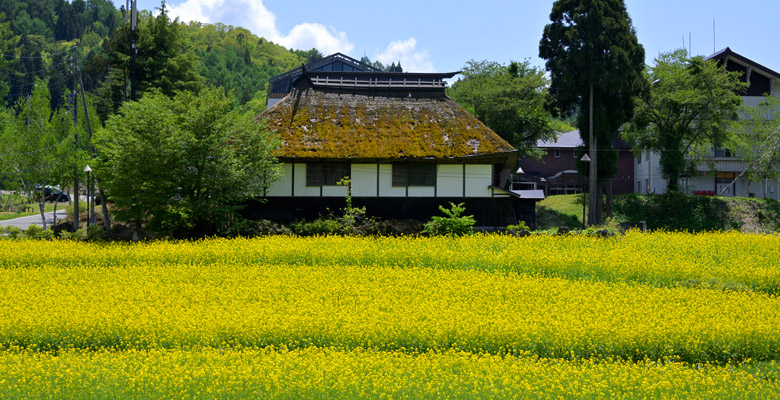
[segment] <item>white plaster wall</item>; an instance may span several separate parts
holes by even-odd
[[[463,164],[443,164],[438,166],[437,177],[437,191],[436,195],[439,197],[463,197]]]
[[[292,195],[292,165],[287,163],[282,163],[283,176],[277,181],[271,184],[271,185],[265,194],[269,197],[288,197]]]
[[[320,186],[310,187],[306,187],[306,164],[302,163],[295,163],[295,184],[294,197],[320,197]]]
[[[354,197],[377,197],[377,164],[352,164],[351,167],[352,195]]]
[[[489,188],[492,182],[492,165],[488,164],[466,164],[466,197],[490,197],[491,195]]]
[[[322,197],[345,197],[347,194],[347,186],[322,186]]]
[[[380,173],[379,177],[380,197],[406,197],[406,187],[392,187],[392,164],[380,164]]]
[[[408,186],[408,197],[436,197],[436,191],[435,187],[431,186]]]

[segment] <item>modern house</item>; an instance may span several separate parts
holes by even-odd
[[[512,191],[509,187],[510,175],[514,170],[518,151],[445,94],[446,80],[457,73],[392,73],[370,70],[356,60],[336,53],[312,66],[299,68],[272,79],[269,86],[269,108],[259,116],[269,129],[277,133],[281,142],[277,155],[283,166],[284,176],[273,184],[264,195],[265,203],[252,205],[249,217],[282,220],[311,219],[343,207],[348,187],[337,185],[343,178],[350,177],[353,205],[366,207],[368,215],[386,219],[428,219],[434,215],[442,215],[437,207],[450,203],[465,203],[467,213],[475,215],[477,226],[498,227],[524,221],[530,226],[535,226],[535,203],[543,197],[540,191]]]
[[[587,183],[585,177],[577,172],[577,163],[582,154],[581,150],[584,146],[578,130],[562,132],[555,141],[538,140],[537,147],[544,149],[546,153],[540,160],[529,157],[520,160],[519,165],[522,173],[515,176],[514,187],[526,187],[533,183],[548,195],[581,193],[583,188]],[[613,141],[613,147],[618,153],[617,172],[610,182],[614,194],[633,193],[634,169],[634,157],[629,144],[616,135]]]
[[[698,175],[681,178],[681,189],[688,194],[710,196],[723,194],[724,196],[763,197],[780,199],[780,183],[777,179],[753,182],[751,186],[745,176],[738,178],[747,166],[745,162],[737,158],[727,149],[712,149],[711,154],[697,166]],[[749,83],[749,87],[741,97],[746,105],[757,106],[767,95],[780,98],[780,74],[737,53],[727,47],[705,59],[715,60],[727,70],[740,72],[742,81]],[[662,177],[659,165],[660,155],[649,151],[641,151],[636,159],[635,187],[636,193],[666,193],[667,181]],[[735,185],[730,184],[736,179]]]

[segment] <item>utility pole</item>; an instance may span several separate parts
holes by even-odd
[[[74,61],[73,78],[74,78],[72,95],[73,103],[74,127],[74,158],[78,159],[79,138],[78,135],[78,96],[77,92],[78,84],[78,79],[76,73],[78,69],[78,51],[77,47],[74,47]],[[74,195],[73,202],[74,207],[73,214],[73,222],[74,230],[79,230],[79,220],[80,216],[79,209],[79,166],[76,164],[74,173],[73,194]]]
[[[85,119],[90,142],[90,149],[94,158],[96,151],[92,142],[92,131],[88,111],[81,72],[76,65],[76,69],[80,86],[80,90],[85,114]],[[101,207],[103,214],[103,218],[106,232],[111,233],[110,224],[110,217],[108,213],[107,204],[104,192],[102,188],[99,188],[99,195],[101,202]],[[93,174],[93,183],[95,179]]]
[[[594,91],[593,84],[591,84],[590,89],[589,102],[590,100],[589,111],[589,153],[591,160],[589,164],[589,199],[588,222],[590,225],[599,224],[601,220],[597,213],[599,209],[597,206],[600,199],[600,193],[598,189],[597,160],[597,146],[594,133],[593,113],[594,103]]]

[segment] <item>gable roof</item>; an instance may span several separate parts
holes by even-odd
[[[516,149],[445,94],[443,84],[439,89],[426,85],[415,87],[388,87],[381,85],[358,87],[320,83],[305,75],[295,81],[291,93],[274,106],[261,113],[257,119],[267,120],[267,127],[278,134],[281,141],[277,154],[280,158],[329,159],[437,159],[491,156],[506,160],[516,157]],[[404,74],[353,73],[359,82],[374,77],[384,82],[390,75],[399,77]],[[429,78],[428,82],[435,82],[447,74],[408,74],[407,77]]]
[[[379,72],[379,70],[370,65],[364,63],[341,53],[335,53],[301,67],[296,68],[271,78],[268,87],[268,96],[280,98],[291,91],[294,83],[304,72],[304,70],[313,71],[329,71],[352,72],[356,71],[363,72]]]
[[[725,48],[705,58],[705,60],[724,60],[728,59],[737,61],[741,65],[750,67],[754,70],[769,78],[780,80],[780,73],[766,67],[735,52],[728,47]]]

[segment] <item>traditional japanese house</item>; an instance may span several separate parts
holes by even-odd
[[[265,203],[253,205],[248,212],[251,217],[281,220],[311,219],[344,206],[348,188],[337,184],[347,176],[351,181],[351,195],[355,206],[365,206],[368,215],[386,219],[428,219],[434,215],[442,215],[437,207],[450,203],[465,203],[467,213],[475,216],[478,226],[499,228],[521,220],[535,227],[535,202],[543,197],[540,191],[511,191],[508,185],[518,151],[445,94],[446,80],[457,73],[391,73],[376,71],[334,70],[320,66],[315,72],[305,67],[295,71],[289,83],[289,93],[257,117],[266,121],[267,128],[277,133],[282,143],[277,153],[285,174],[264,193]],[[334,60],[342,64],[344,55]]]

